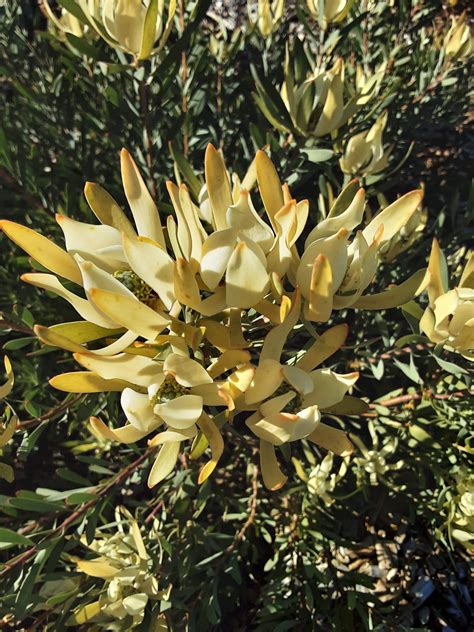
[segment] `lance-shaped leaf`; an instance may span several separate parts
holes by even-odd
[[[160,364],[144,356],[123,353],[112,357],[103,356],[97,356],[90,353],[74,353],[75,360],[85,368],[96,373],[105,379],[118,379],[132,382],[138,386],[147,387],[155,381],[157,377],[163,373]]]
[[[224,442],[221,434],[218,428],[212,419],[205,413],[203,413],[197,422],[197,424],[205,436],[211,450],[212,456],[211,460],[201,469],[198,479],[198,483],[201,484],[209,477],[216,467],[224,449]]]
[[[113,379],[109,380],[101,377],[93,372],[87,371],[79,371],[75,372],[70,372],[57,375],[50,379],[49,383],[52,387],[65,392],[74,393],[120,392],[126,388],[132,386],[132,384],[123,380]]]
[[[445,280],[446,276],[443,269],[445,266],[444,258],[437,239],[433,239],[428,266],[429,281],[428,286],[428,293],[430,305],[433,305],[437,298],[448,291],[449,289]]]
[[[336,129],[341,120],[344,111],[343,94],[343,76],[344,66],[341,58],[336,63],[331,71],[327,73],[330,83],[321,115],[319,119],[314,132],[316,136],[322,136],[330,133]]]
[[[106,558],[101,557],[91,560],[82,560],[77,558],[73,558],[76,563],[77,569],[78,570],[92,577],[104,579],[112,579],[120,570],[109,563]]]
[[[155,42],[159,5],[158,0],[150,0],[147,10],[144,24],[140,50],[138,57],[139,60],[147,59],[151,54]]]
[[[164,443],[160,450],[150,471],[148,479],[148,487],[152,488],[167,477],[174,469],[178,458],[181,442],[170,442],[168,443]]]
[[[226,302],[229,307],[250,308],[254,306],[263,296],[267,290],[269,285],[269,279],[266,267],[266,261],[262,251],[257,245],[252,242],[240,241],[235,247],[227,265],[225,290],[226,288]]]
[[[316,227],[311,231],[306,240],[305,247],[306,248],[317,239],[330,236],[338,232],[341,228],[345,228],[350,232],[360,224],[364,215],[365,203],[365,190],[360,188],[357,191],[358,181],[356,180],[349,183],[343,193],[348,189],[347,196],[353,195],[352,200],[345,210],[338,214],[331,214],[334,208],[338,208],[339,197],[331,209],[331,211],[326,219],[318,223]],[[356,188],[355,195],[352,194]]]
[[[323,423],[320,423],[316,429],[307,437],[310,441],[321,447],[330,451],[342,457],[349,456],[354,451],[354,447],[352,443],[349,439],[346,433],[339,429],[334,428]]]
[[[406,280],[399,285],[392,286],[382,292],[363,296],[358,299],[352,306],[354,308],[373,310],[387,309],[397,307],[402,305],[413,299],[413,297],[418,295],[427,287],[426,270],[422,269],[416,272]]]
[[[267,489],[275,491],[281,488],[286,483],[287,478],[281,470],[276,455],[274,446],[270,443],[264,440],[260,440],[260,465],[264,484]]]
[[[1,220],[0,227],[7,236],[26,252],[35,260],[50,271],[82,286],[82,277],[77,264],[71,255],[47,238],[24,226],[8,220]]]
[[[100,602],[96,601],[85,605],[78,608],[71,616],[67,621],[67,625],[81,625],[89,623],[89,622],[100,614],[102,608]]]
[[[13,387],[14,383],[14,375],[11,363],[8,357],[4,355],[4,365],[7,378],[6,382],[0,386],[0,400],[3,399],[9,395]]]
[[[97,310],[88,300],[78,296],[64,287],[54,275],[39,273],[28,273],[22,275],[21,279],[26,282],[51,292],[55,293],[70,303],[81,317],[85,320],[106,328],[115,330],[117,327],[117,323],[113,321]]]
[[[404,195],[388,206],[375,216],[362,232],[365,239],[369,245],[372,243],[380,227],[383,226],[383,231],[381,235],[380,243],[383,243],[393,238],[409,220],[419,206],[423,198],[423,190],[415,190]]]
[[[305,371],[310,371],[314,369],[340,349],[344,343],[347,337],[349,329],[347,324],[339,324],[323,332],[295,365]]]
[[[137,235],[131,223],[119,205],[109,193],[99,185],[91,182],[87,182],[84,189],[84,193],[87,201],[91,209],[102,224],[113,227],[132,238]]]
[[[118,428],[112,429],[103,422],[98,417],[90,417],[90,425],[95,432],[104,438],[108,440],[126,444],[134,443],[145,437],[150,432],[138,429],[130,424]]]
[[[126,149],[122,149],[121,154],[121,168],[123,185],[126,196],[136,224],[139,235],[148,237],[158,243],[164,248],[166,247],[158,210],[131,155]]]
[[[227,209],[233,204],[230,183],[222,156],[211,143],[207,147],[205,157],[205,173],[206,185],[216,230],[221,230],[227,228],[226,215]]]
[[[149,340],[154,340],[159,333],[170,324],[170,319],[152,309],[134,297],[116,293],[100,289],[92,288],[90,292],[91,297],[95,304],[100,310],[119,324],[128,329],[137,333],[141,336]]]
[[[0,434],[0,448],[3,447],[10,441],[14,434],[18,424],[18,419],[16,415],[12,415],[6,426]]]
[[[113,355],[121,352],[134,342],[138,336],[136,332],[128,331],[126,332],[116,340],[112,341],[110,344],[98,349],[89,350],[53,329],[45,327],[39,325],[35,325],[34,330],[36,335],[43,343],[47,345],[64,349],[73,352],[81,352],[85,351],[97,355]]]
[[[245,364],[249,362],[251,357],[250,353],[248,351],[240,350],[227,350],[219,356],[220,357],[210,365],[207,370],[208,374],[213,378],[215,378],[229,370],[241,364]]]
[[[300,288],[305,298],[309,299],[309,293],[313,272],[314,262],[319,255],[324,255],[328,260],[331,269],[333,290],[337,291],[343,280],[347,270],[348,255],[347,250],[348,230],[342,227],[337,233],[329,237],[318,239],[311,244],[305,251],[301,259],[296,275],[296,283]]]
[[[319,254],[314,261],[310,284],[308,303],[305,310],[305,315],[309,320],[319,322],[327,322],[331,315],[333,307],[333,296],[334,292],[332,270],[329,260],[324,254]]]
[[[60,335],[65,337],[74,342],[81,344],[100,339],[106,337],[124,333],[124,328],[118,328],[114,330],[104,328],[92,323],[85,321],[73,321],[71,322],[61,323],[48,327],[49,330]]]
[[[308,406],[315,405],[324,410],[328,407],[332,406],[341,401],[347,392],[355,383],[359,377],[359,373],[355,372],[347,374],[338,374],[327,368],[325,369],[317,369],[311,373],[314,388],[311,393],[304,397],[303,405]]]
[[[62,214],[56,214],[56,220],[64,234],[67,251],[72,255],[78,254],[107,271],[112,273],[116,270],[126,268],[126,262],[121,245],[121,233],[115,228],[110,226],[104,225],[89,224],[75,220]]]
[[[317,406],[310,406],[300,411],[296,414],[281,412],[276,412],[259,419],[260,414],[257,413],[246,420],[248,426],[256,436],[276,446],[282,445],[285,443],[298,440],[308,436],[317,427],[320,422],[320,413]]]
[[[274,229],[275,229],[274,216],[280,209],[284,205],[284,201],[282,187],[278,174],[271,160],[263,150],[259,150],[256,155],[256,169],[258,185],[265,209]]]

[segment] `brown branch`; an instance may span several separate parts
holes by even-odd
[[[40,422],[51,419],[60,414],[66,410],[72,405],[78,402],[82,398],[83,394],[79,393],[73,398],[63,402],[42,415],[34,418],[28,419],[18,424],[18,429],[23,429]]]
[[[87,502],[82,505],[72,513],[55,528],[47,536],[41,543],[42,545],[60,532],[64,531],[81,516],[91,508],[101,499],[117,484],[122,482],[140,465],[141,465],[156,448],[152,447],[146,450],[142,455],[122,470],[97,493],[97,497]],[[35,545],[20,555],[5,563],[0,571],[0,578],[4,576],[13,569],[25,563],[35,556],[39,549],[39,545]],[[93,490],[97,488],[90,488]]]
[[[259,470],[256,464],[254,465],[252,475],[252,494],[250,500],[250,509],[248,517],[241,529],[237,532],[232,543],[225,549],[225,554],[229,555],[233,552],[238,542],[243,540],[247,531],[253,523],[257,512],[258,488],[258,474]]]
[[[184,116],[183,125],[183,152],[186,157],[189,152],[189,141],[187,125],[187,117],[188,105],[185,86],[188,77],[187,58],[186,52],[184,49],[181,55],[181,77],[183,86],[181,108]],[[179,21],[181,34],[183,34],[185,27],[185,13],[184,0],[180,0],[179,5]]]
[[[463,397],[467,395],[474,395],[474,390],[457,391],[450,394],[437,394],[429,389],[421,393],[416,393],[406,394],[369,404],[370,408],[374,409],[379,406],[389,407],[407,403],[413,401],[418,401],[422,399],[429,399],[429,398],[441,400],[447,400],[453,397]],[[373,413],[366,413],[365,416],[375,416]]]
[[[3,318],[0,318],[0,328],[10,329],[18,332],[33,336],[35,335],[33,330],[27,327],[13,322]]]

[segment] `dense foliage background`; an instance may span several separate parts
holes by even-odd
[[[317,490],[305,480],[325,455],[308,445],[288,453],[289,482],[280,492],[267,492],[259,481],[255,440],[238,425],[227,431],[226,451],[215,474],[201,486],[196,485],[198,465],[183,456],[180,471],[152,490],[146,489],[147,461],[141,449],[107,443],[92,435],[86,422],[93,413],[111,419],[121,415],[116,394],[65,397],[48,386],[48,377],[74,366],[68,355],[39,343],[31,330],[35,322],[46,325],[75,318],[64,303],[17,281],[33,264],[7,239],[1,238],[1,337],[15,371],[15,387],[8,401],[20,418],[19,429],[0,457],[14,467],[14,482],[0,481],[0,626],[6,630],[62,630],[76,606],[89,602],[104,582],[78,573],[72,558],[83,555],[82,536],[90,542],[97,530],[113,530],[116,505],[126,506],[142,527],[162,588],[173,587],[147,614],[139,630],[155,630],[157,612],[164,612],[170,630],[445,630],[468,630],[473,623],[472,582],[472,530],[453,538],[461,496],[472,482],[473,426],[472,392],[467,360],[448,353],[436,359],[425,344],[412,337],[409,323],[399,308],[383,313],[347,311],[336,318],[350,325],[350,335],[336,369],[361,371],[356,393],[372,403],[368,414],[343,420],[347,430],[359,438],[358,449],[336,486],[324,480]],[[344,180],[333,143],[275,129],[259,107],[258,94],[272,99],[276,116],[284,118],[276,92],[283,79],[286,44],[294,59],[343,56],[355,72],[356,63],[373,70],[383,63],[388,65],[377,99],[359,112],[352,130],[366,129],[384,109],[388,111],[387,140],[394,145],[390,164],[382,174],[365,179],[371,210],[420,185],[426,192],[427,225],[409,251],[383,266],[380,288],[425,265],[433,235],[438,235],[454,279],[471,239],[474,197],[470,171],[474,157],[472,116],[469,112],[471,58],[446,62],[439,47],[451,14],[460,14],[470,3],[405,0],[358,1],[348,19],[323,35],[303,3],[289,3],[278,28],[267,39],[248,20],[246,2],[186,2],[162,54],[131,70],[124,55],[95,40],[60,41],[50,31],[36,1],[6,2],[0,8],[0,193],[1,217],[31,225],[50,237],[59,235],[53,216],[57,211],[88,222],[93,219],[82,193],[85,181],[99,182],[123,203],[118,156],[122,146],[132,151],[162,212],[171,212],[164,181],[181,177],[197,190],[202,172],[204,149],[209,142],[223,149],[229,168],[243,176],[257,149],[267,144],[283,181],[288,181],[296,198],[308,197],[315,217],[323,209],[329,186],[338,191]]]

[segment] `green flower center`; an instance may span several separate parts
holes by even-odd
[[[152,399],[152,405],[163,404],[189,393],[190,389],[179,384],[173,376],[169,375],[165,377],[165,379]]]
[[[153,289],[142,279],[137,274],[131,270],[118,270],[114,272],[113,276],[135,295],[140,301],[147,305],[153,301],[157,296]]]
[[[302,408],[303,399],[301,395],[296,391],[289,386],[286,382],[282,382],[282,383],[276,390],[270,399],[274,398],[287,393],[291,390],[297,394],[291,401],[289,401],[286,405],[281,411],[282,412],[293,414],[296,414],[300,412]]]

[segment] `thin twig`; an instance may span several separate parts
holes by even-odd
[[[71,399],[63,402],[57,406],[51,409],[47,412],[40,416],[28,419],[18,424],[18,429],[23,429],[35,424],[47,420],[51,419],[60,414],[66,410],[71,406],[79,401],[83,396],[82,392]]]
[[[228,555],[232,553],[238,543],[243,540],[247,531],[253,523],[257,512],[258,488],[258,469],[257,465],[254,465],[252,475],[252,494],[250,500],[250,509],[248,517],[241,529],[237,532],[232,543],[226,548],[225,553]]]
[[[430,399],[447,400],[453,397],[463,397],[471,395],[474,395],[474,390],[457,391],[449,394],[440,394],[434,393],[429,389],[421,393],[414,393],[406,394],[369,404],[370,408],[374,409],[379,406],[389,407],[407,403],[413,401],[417,401],[423,399]],[[375,416],[371,413],[366,413],[365,416]]]
[[[66,530],[75,520],[84,514],[109,492],[115,485],[122,482],[140,465],[141,465],[156,448],[152,447],[146,450],[142,455],[122,470],[97,493],[97,497],[85,503],[72,513],[55,528],[49,534],[41,543],[42,547],[46,541],[47,541],[59,533]],[[35,556],[39,549],[39,545],[35,545],[20,555],[5,563],[0,571],[0,578],[4,576],[13,569],[25,563]]]

